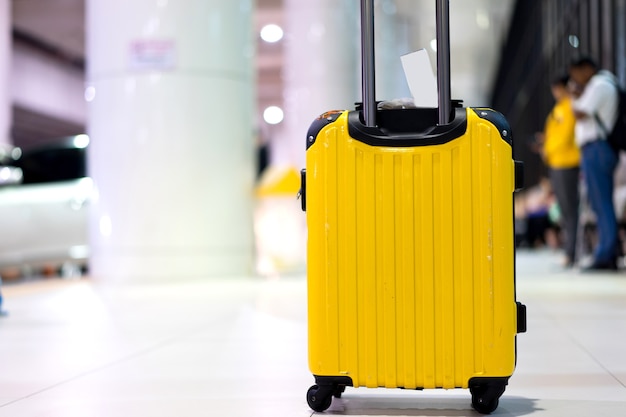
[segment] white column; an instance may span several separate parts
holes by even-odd
[[[0,0],[0,100],[0,144],[10,144],[12,141],[10,135],[10,129],[12,121],[12,107],[9,80],[11,66],[10,64],[12,52],[11,6],[10,0]]]
[[[85,93],[89,104],[89,170],[96,189],[90,220],[90,268],[92,277],[117,281],[151,281],[249,274],[253,268],[252,187],[254,178],[253,105],[255,101],[253,79],[252,0],[132,0],[87,0],[88,60],[88,80]]]
[[[320,0],[316,1],[284,0],[285,22],[284,67],[284,99],[285,115],[282,131],[278,133],[272,143],[272,163],[276,165],[291,165],[299,168],[304,166],[305,157],[306,133],[313,120],[325,111],[336,109],[354,109],[354,102],[360,100],[359,86],[360,75],[358,58],[359,38],[358,34],[359,10],[359,2],[354,0]]]

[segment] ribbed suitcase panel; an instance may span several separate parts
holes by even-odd
[[[309,290],[309,353],[311,370],[315,375],[350,376],[355,386],[422,388],[445,388],[466,387],[472,376],[511,376],[514,366],[515,312],[513,269],[512,193],[514,185],[511,147],[502,140],[494,126],[469,111],[468,130],[464,136],[444,145],[407,148],[371,147],[348,137],[345,115],[323,130],[307,153],[307,210],[309,230],[308,282]]]

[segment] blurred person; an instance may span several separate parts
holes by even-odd
[[[514,194],[514,201],[515,243],[515,247],[521,247],[527,245],[527,240],[526,238],[527,234],[528,222],[526,211],[526,198],[525,193],[522,191]]]
[[[256,131],[256,178],[258,182],[261,179],[262,175],[269,166],[271,161],[270,148],[270,135],[267,123],[263,121],[259,121],[257,130]]]
[[[1,291],[2,283],[2,279],[0,276],[0,317],[3,317],[8,315],[8,313],[7,311],[3,309],[3,299]]]
[[[549,170],[549,178],[558,204],[560,217],[559,222],[563,232],[563,248],[565,252],[564,267],[573,267],[576,261],[576,244],[579,216],[579,199],[580,151],[575,141],[575,126],[576,122],[568,89],[569,75],[564,75],[554,80],[551,85],[551,91],[555,101],[555,105],[546,119],[544,132],[537,134],[537,139],[541,146],[541,154],[544,161]]]
[[[549,214],[551,205],[553,204],[554,198],[550,182],[547,178],[542,177],[538,184],[525,191],[523,204],[524,206],[523,211],[525,216],[526,224],[525,242],[529,248],[535,248],[548,245],[555,240],[551,235],[553,227]]]
[[[575,61],[570,65],[569,72],[571,79],[571,90],[574,97],[573,108],[576,121],[575,131],[577,142],[581,150],[581,165],[588,192],[589,203],[596,216],[598,238],[598,242],[594,250],[592,263],[583,269],[585,271],[607,270],[612,271],[617,270],[618,240],[618,227],[613,203],[614,175],[618,162],[618,154],[607,141],[607,135],[612,129],[617,119],[618,101],[617,80],[613,74],[605,70],[600,70],[591,58],[585,57]]]

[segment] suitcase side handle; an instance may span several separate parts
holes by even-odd
[[[527,310],[525,305],[519,302],[516,302],[517,308],[517,333],[525,333],[527,330]]]
[[[306,212],[306,169],[302,169],[300,173],[301,183],[301,187],[298,193],[298,197],[301,201],[301,207],[302,211]]]

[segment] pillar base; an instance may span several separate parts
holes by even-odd
[[[176,248],[168,249],[164,248],[159,250],[130,250],[122,252],[99,249],[90,259],[90,271],[94,271],[90,276],[95,280],[118,283],[159,283],[198,279],[232,277],[250,277],[253,272],[253,267],[250,263],[252,248],[238,248],[214,250],[193,248]]]

